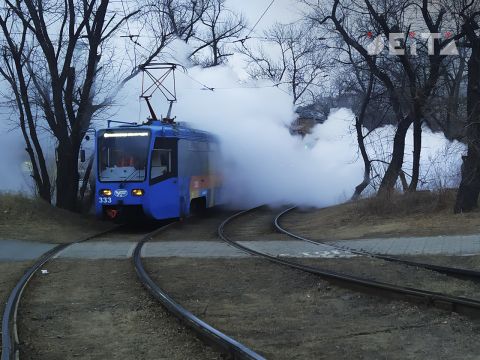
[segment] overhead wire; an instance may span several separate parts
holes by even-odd
[[[250,89],[275,88],[277,88],[281,91],[289,95],[290,95],[288,92],[280,88],[281,83],[276,83],[271,85],[257,86],[243,86],[221,87],[214,87],[207,85],[204,83],[196,79],[190,75],[186,72],[182,72],[185,76],[202,86],[201,90],[208,90],[214,92],[214,91],[223,90],[229,90]]]
[[[257,26],[264,17],[273,4],[274,4],[275,0],[272,0],[260,16],[254,25],[250,30],[248,34],[243,38],[235,41],[233,42],[239,42],[243,45],[246,40],[250,39],[250,36],[254,31]]]
[[[138,46],[145,49],[137,40],[134,40],[134,38],[137,38],[141,35],[137,34],[132,34],[129,23],[129,17],[127,16],[127,12],[125,7],[124,0],[120,0],[124,15],[127,29],[128,33],[128,35],[120,36],[121,37],[127,37],[134,44],[133,53],[134,59],[134,64],[137,64],[137,57],[136,46]],[[131,59],[128,51],[126,51],[128,57]]]
[[[275,1],[276,0],[272,0],[270,3],[261,15],[248,34],[247,37],[248,38],[255,29],[256,27],[260,22],[266,14],[271,7]]]
[[[206,90],[214,92],[214,91],[219,90],[226,90],[249,89],[272,88],[277,88],[281,91],[285,93],[290,95],[288,92],[280,88],[281,83],[276,83],[271,85],[259,86],[248,86],[226,87],[214,87],[206,84],[195,78],[188,73],[188,71],[182,71],[184,72],[179,72],[184,75],[191,80],[202,86],[202,88],[198,90]],[[180,64],[183,63],[177,58],[171,54],[169,54],[173,60]]]

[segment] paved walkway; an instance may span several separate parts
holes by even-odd
[[[251,256],[223,242],[207,241],[165,241],[163,242],[151,242],[144,245],[142,252],[142,257],[181,257],[204,258],[236,258],[247,257]],[[327,257],[353,256],[345,252],[339,251],[327,245],[320,246],[308,243],[303,243],[294,240],[290,241],[245,241],[240,243],[248,247],[258,251],[267,253],[274,256],[291,257],[308,257],[312,258]],[[90,259],[113,258],[127,258],[132,256],[136,243],[132,242],[86,242],[73,245],[60,253],[57,257],[64,258],[86,258]]]
[[[146,243],[142,250],[142,257],[167,257],[234,258],[248,257],[251,256],[221,241],[196,241],[170,241]],[[265,252],[273,256],[292,257],[315,258],[348,257],[353,256],[346,252],[339,251],[327,245],[316,245],[293,240],[291,241],[246,241],[241,243],[260,252]],[[55,256],[57,258],[88,259],[125,259],[132,256],[136,242],[124,241],[89,241],[75,244],[65,249]],[[22,241],[0,240],[0,261],[13,261],[32,260],[37,258],[44,252],[55,246],[54,244],[44,244]]]
[[[349,248],[390,255],[480,255],[480,235],[470,235],[468,236],[452,236],[401,238],[394,238],[336,241],[331,243]],[[248,257],[249,255],[221,241],[170,241],[146,243],[142,251],[142,257],[190,257],[213,258],[232,258]],[[286,241],[245,241],[240,243],[261,252],[265,252],[273,256],[288,257],[315,258],[350,257],[350,253],[337,250],[329,245],[317,245],[296,240]],[[57,258],[90,259],[123,259],[131,257],[137,242],[125,241],[89,241],[72,245],[58,254]],[[56,245],[43,243],[14,240],[0,240],[0,261],[21,261],[35,259]]]
[[[37,258],[52,248],[57,245],[45,243],[24,241],[18,240],[0,240],[0,261],[11,261],[9,260],[19,261],[36,259]]]
[[[346,240],[331,242],[329,243],[354,249],[363,250],[380,254],[393,255],[460,255],[464,256],[480,254],[480,235],[467,235],[465,236],[447,236],[425,237],[414,237],[384,238],[356,240]]]

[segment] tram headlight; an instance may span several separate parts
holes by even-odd
[[[103,196],[108,197],[112,196],[112,190],[110,189],[103,189],[99,191],[100,196]]]
[[[132,195],[135,196],[140,197],[144,195],[144,190],[142,189],[133,189],[132,191]]]

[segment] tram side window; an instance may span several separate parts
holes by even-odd
[[[172,150],[168,149],[153,149],[152,154],[151,177],[152,180],[165,176],[172,172]]]

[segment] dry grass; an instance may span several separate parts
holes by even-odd
[[[453,215],[453,208],[456,192],[452,190],[444,190],[437,192],[423,192],[401,195],[393,195],[390,199],[373,197],[313,211],[298,211],[284,218],[284,224],[289,228],[305,235],[325,240],[332,239],[348,239],[403,236],[430,236],[480,233],[480,211],[467,214]]]
[[[368,216],[366,217],[376,216],[385,217],[390,216],[395,218],[413,215],[430,215],[445,212],[452,213],[456,194],[456,190],[443,190],[435,192],[423,191],[413,193],[399,194],[394,194],[389,197],[373,197],[359,200],[351,203],[354,205],[357,216]]]
[[[0,239],[16,239],[60,243],[69,242],[110,228],[111,224],[95,220],[93,217],[80,215],[56,208],[41,200],[28,198],[14,194],[0,194]]]

